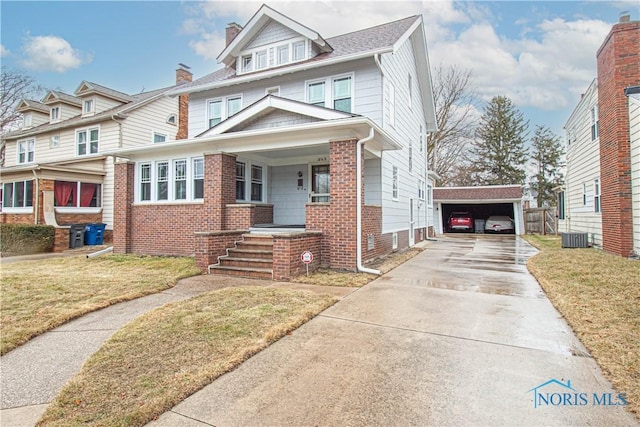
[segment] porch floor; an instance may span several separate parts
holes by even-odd
[[[296,233],[305,231],[305,225],[295,224],[289,224],[285,225],[279,224],[257,224],[249,228],[249,233],[263,234],[286,233]]]

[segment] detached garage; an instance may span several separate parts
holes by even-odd
[[[434,222],[437,234],[447,232],[446,228],[447,220],[453,212],[469,212],[473,218],[481,224],[490,216],[498,215],[511,217],[514,221],[516,234],[524,234],[524,228],[522,198],[522,187],[518,185],[503,185],[497,186],[455,187],[437,187],[433,189],[434,215]],[[475,230],[479,233],[483,230]]]

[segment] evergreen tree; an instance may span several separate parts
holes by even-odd
[[[525,165],[527,161],[528,151],[525,145],[529,122],[524,120],[523,115],[512,103],[509,98],[502,96],[496,96],[485,106],[483,115],[480,120],[480,124],[475,133],[475,144],[472,149],[472,164],[478,177],[478,185],[491,185],[524,184],[526,180]]]
[[[536,169],[536,173],[531,182],[531,188],[537,192],[537,199],[538,207],[548,206],[552,206],[556,204],[556,198],[553,189],[561,184],[563,179],[561,169],[564,165],[562,159],[564,152],[560,142],[560,138],[556,135],[548,128],[544,126],[537,126],[532,142],[532,160]]]

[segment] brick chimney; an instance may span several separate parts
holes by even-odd
[[[242,28],[238,23],[232,22],[233,23],[229,23],[226,29],[226,45],[227,47],[240,32]]]
[[[628,101],[624,93],[626,87],[640,85],[640,21],[630,21],[628,14],[623,14],[618,24],[614,25],[596,55],[597,59],[600,167],[603,246],[603,250],[625,257],[629,256],[633,249],[632,197],[629,130]]]
[[[177,140],[188,138],[188,120],[189,98],[189,94],[183,94],[179,96],[178,129],[176,136]],[[192,81],[193,76],[189,69],[191,68],[181,63],[180,62],[178,70],[176,68],[176,85],[182,85]]]

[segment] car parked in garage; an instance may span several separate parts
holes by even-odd
[[[507,216],[494,215],[488,217],[485,223],[484,230],[486,234],[486,232],[499,233],[514,233],[515,229],[513,219]]]
[[[472,216],[469,212],[465,211],[458,212],[452,212],[447,221],[447,226],[449,231],[465,231],[472,232],[474,228],[474,221]]]

